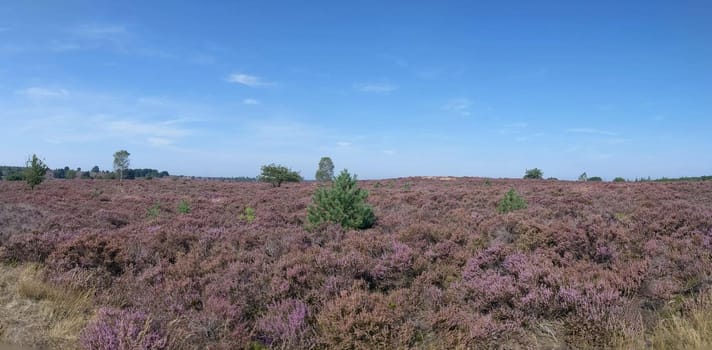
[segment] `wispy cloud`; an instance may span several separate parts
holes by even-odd
[[[446,102],[442,107],[443,110],[453,112],[461,115],[462,116],[471,116],[470,108],[472,104],[471,100],[467,98],[454,98]]]
[[[16,93],[25,97],[38,99],[39,98],[50,98],[65,97],[69,95],[68,91],[64,89],[58,89],[42,87],[32,87],[16,91]]]
[[[128,34],[128,31],[125,26],[116,24],[101,24],[93,23],[91,24],[86,24],[80,25],[74,28],[73,32],[80,36],[96,39],[112,39],[118,36],[124,36]]]
[[[355,89],[362,92],[386,94],[394,91],[399,89],[399,86],[393,84],[387,83],[359,83],[354,85]]]
[[[610,131],[592,128],[571,128],[564,130],[568,133],[590,134],[613,136],[618,135],[618,133]]]
[[[258,100],[250,98],[247,98],[243,100],[243,104],[248,105],[259,105],[261,102]]]
[[[180,138],[189,135],[190,131],[177,125],[182,121],[176,120],[172,120],[157,122],[150,122],[135,120],[114,120],[107,122],[104,126],[108,131],[126,136],[141,136],[146,137],[147,141],[154,145],[163,144],[163,145],[172,143],[174,139]]]
[[[273,85],[275,83],[266,81],[260,77],[246,74],[242,73],[235,73],[228,76],[227,81],[234,83],[236,83],[250,87],[265,87]]]
[[[391,156],[391,155],[395,155],[396,152],[393,150],[387,149],[389,150],[382,150],[382,152],[383,154]]]
[[[344,141],[343,141],[336,142],[336,143],[338,147],[343,147],[343,148],[352,146],[352,143],[350,142]]]

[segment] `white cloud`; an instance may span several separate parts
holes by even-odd
[[[571,128],[564,130],[568,133],[574,133],[593,134],[602,135],[613,136],[617,135],[617,133],[609,131],[592,128]]]
[[[336,146],[343,147],[349,147],[353,144],[351,142],[341,141],[340,141],[336,143],[338,145]]]
[[[128,30],[122,25],[110,24],[85,24],[77,27],[72,31],[77,35],[92,39],[110,39],[114,38],[118,36],[124,36],[128,34]]]
[[[243,100],[243,104],[248,105],[259,105],[260,103],[261,102],[255,99],[249,98],[247,98]]]
[[[107,123],[105,126],[108,131],[129,135],[145,135],[151,138],[160,139],[173,138],[177,138],[185,136],[189,134],[189,130],[180,128],[175,125],[178,121],[173,120],[158,122],[147,122],[131,120],[115,120]]]
[[[64,97],[69,95],[68,91],[64,89],[56,89],[40,87],[31,87],[17,91],[15,92],[19,94],[29,98],[51,98]]]
[[[174,143],[173,140],[163,138],[155,137],[150,137],[146,140],[152,145],[157,146],[163,146],[170,145]]]
[[[251,87],[264,87],[269,86],[275,83],[268,82],[257,76],[250,75],[241,73],[235,73],[230,75],[227,79],[227,81],[240,84]]]
[[[354,87],[357,90],[362,92],[375,93],[386,94],[394,91],[400,88],[399,86],[388,83],[362,83],[360,84],[355,84]]]
[[[463,116],[467,116],[471,115],[469,110],[472,103],[470,99],[466,98],[456,98],[448,101],[442,106],[443,110],[457,113]]]

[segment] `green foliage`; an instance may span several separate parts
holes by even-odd
[[[27,162],[27,167],[24,172],[24,179],[30,186],[33,189],[38,185],[44,181],[46,173],[49,169],[34,153]]]
[[[323,182],[331,181],[334,176],[334,165],[330,157],[322,157],[319,163],[318,169],[315,176],[316,181]]]
[[[372,207],[364,202],[368,195],[368,192],[358,187],[357,183],[356,174],[352,177],[347,170],[343,170],[335,179],[330,188],[320,188],[314,193],[313,200],[313,204],[309,206],[307,219],[311,227],[317,227],[328,222],[340,224],[344,228],[365,229],[371,227],[375,222],[375,216],[373,212]]]
[[[588,178],[587,182],[588,181],[599,182],[603,181],[601,177],[595,176]]]
[[[181,200],[178,205],[177,209],[179,213],[183,214],[187,214],[190,213],[191,209],[190,203],[186,200]]]
[[[542,179],[543,177],[543,171],[537,168],[533,168],[535,169],[526,169],[525,174],[523,178],[526,179]]]
[[[161,211],[161,204],[158,202],[157,201],[154,205],[147,209],[147,217],[150,218],[154,219],[158,217],[160,215]]]
[[[526,201],[512,188],[507,192],[503,198],[499,203],[497,207],[497,212],[501,214],[521,209],[526,209],[527,205]]]
[[[113,162],[114,170],[119,172],[119,180],[123,179],[123,175],[124,171],[128,169],[130,164],[129,158],[130,154],[127,150],[120,150],[114,153],[114,160]]]
[[[626,182],[626,180],[624,178],[620,177],[615,177],[613,180],[613,182]]]
[[[588,181],[588,177],[586,172],[583,173],[579,176],[578,181]]]
[[[292,170],[286,167],[272,163],[261,167],[261,174],[259,177],[259,181],[271,183],[273,187],[280,187],[282,183],[287,182],[299,182],[303,180],[299,173]]]
[[[490,185],[491,187],[491,180],[489,179],[485,179],[484,184],[484,185],[489,187]]]
[[[254,209],[253,208],[249,206],[245,208],[243,213],[239,216],[239,219],[245,221],[249,223],[253,222],[256,218]]]
[[[12,173],[5,176],[5,180],[10,181],[24,181],[25,179],[25,175],[24,177],[23,173]]]

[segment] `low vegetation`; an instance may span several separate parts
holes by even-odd
[[[24,183],[0,181],[0,343],[18,343],[31,348],[115,348],[117,342],[138,348],[197,349],[362,349],[381,348],[452,349],[528,348],[562,349],[619,348],[626,349],[707,348],[710,342],[710,294],[712,263],[712,182],[634,183],[621,184],[490,179],[488,186],[482,178],[409,178],[359,182],[350,176],[345,193],[358,193],[379,217],[373,226],[364,230],[345,229],[329,222],[310,232],[308,214],[317,190],[331,191],[338,178],[331,185],[305,181],[276,191],[259,183],[204,181],[114,181],[48,181],[32,191]],[[496,207],[512,188],[527,204],[527,209],[500,214]],[[181,200],[190,198],[191,215],[182,215],[175,207]],[[150,218],[146,209],[163,202],[159,215]]]

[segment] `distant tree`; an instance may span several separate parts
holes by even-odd
[[[66,179],[74,179],[76,176],[76,171],[71,169],[67,169],[66,171],[65,169],[65,174],[64,174]]]
[[[308,207],[308,214],[307,219],[312,229],[328,222],[339,224],[344,228],[349,229],[365,229],[371,227],[375,222],[375,215],[371,206],[364,202],[368,195],[368,192],[358,187],[357,183],[356,174],[352,177],[345,168],[333,181],[331,188],[318,188],[313,197],[313,204]]]
[[[97,166],[95,165],[91,170],[92,173],[99,173],[100,171],[99,166]]]
[[[273,187],[280,187],[282,183],[287,182],[299,182],[303,180],[299,173],[288,168],[283,166],[272,163],[261,167],[261,174],[259,177],[259,181],[271,183]]]
[[[527,169],[523,178],[526,179],[542,179],[543,177],[543,171],[537,168],[533,168],[535,169]]]
[[[334,165],[330,157],[322,157],[319,163],[318,169],[316,173],[315,177],[317,181],[324,182],[331,181],[334,176]]]
[[[613,182],[626,182],[626,180],[624,178],[620,177],[615,177],[613,180]]]
[[[128,169],[130,164],[129,158],[130,154],[127,150],[120,150],[114,153],[114,160],[113,162],[114,170],[119,172],[119,176],[120,182],[123,177],[124,171]]]
[[[588,181],[599,182],[603,181],[601,177],[595,176],[588,178]]]
[[[34,153],[27,161],[27,167],[24,173],[25,179],[33,190],[36,186],[43,182],[46,174],[49,169]]]
[[[578,181],[588,181],[588,177],[586,172],[583,173],[579,176]]]

